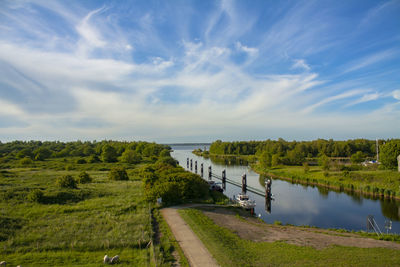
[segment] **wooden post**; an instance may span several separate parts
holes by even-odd
[[[193,163],[191,158],[190,160],[190,168],[191,172],[193,168]]]
[[[243,174],[242,177],[242,193],[245,194],[246,194],[247,190],[247,178],[246,174]]]
[[[271,179],[267,179],[265,182],[266,196],[267,199],[271,199],[272,195],[271,190],[272,181]]]
[[[195,172],[197,175],[197,161],[195,161]]]
[[[225,168],[222,172],[222,187],[224,191],[226,188],[226,171]]]
[[[201,175],[202,179],[204,175],[203,167],[203,163],[201,163]]]
[[[208,168],[208,179],[211,180],[212,176],[212,168],[210,165]]]
[[[187,158],[187,169],[189,169],[189,158]]]

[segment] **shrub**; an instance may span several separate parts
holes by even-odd
[[[113,168],[109,173],[109,179],[112,180],[129,180],[129,178],[125,169],[123,168]]]
[[[89,175],[89,174],[83,171],[84,172],[82,172],[78,175],[77,182],[81,184],[88,183],[92,182],[92,178]]]
[[[34,190],[30,192],[27,196],[27,199],[32,202],[42,202],[43,198],[44,198],[44,194],[42,190],[38,189],[34,189]]]
[[[76,163],[79,164],[83,164],[87,163],[85,159],[81,158],[80,158],[76,160]]]
[[[90,156],[88,160],[89,163],[95,163],[100,162],[100,160],[98,156],[94,154]]]
[[[59,187],[64,188],[77,188],[77,185],[75,179],[70,175],[66,175],[57,179],[56,183]]]
[[[25,157],[20,160],[20,164],[23,166],[29,165],[33,163],[32,159],[29,157]]]

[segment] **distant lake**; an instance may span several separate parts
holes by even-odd
[[[392,228],[391,233],[396,233],[400,234],[400,201],[396,201],[384,199],[373,199],[356,194],[352,195],[344,192],[337,192],[322,188],[295,184],[282,180],[274,179],[272,182],[272,192],[276,198],[271,203],[271,213],[266,212],[266,202],[264,197],[248,192],[250,198],[256,200],[257,205],[255,211],[265,221],[269,223],[280,220],[283,224],[304,225],[314,226],[322,228],[341,228],[349,230],[366,230],[367,215],[373,215],[382,232],[386,232],[385,225],[385,221],[392,220]],[[173,151],[172,156],[179,161],[179,164],[186,169],[186,164],[187,158],[192,159],[198,163],[198,172],[200,175],[200,164],[203,163],[204,167],[204,179],[208,179],[208,166],[212,166],[212,172],[219,175],[226,169],[226,177],[240,183],[242,174],[246,172],[248,185],[265,191],[264,182],[264,177],[254,172],[246,165],[227,165],[215,162],[210,159],[205,159],[192,154],[193,150],[199,148],[204,149],[205,145],[198,146],[194,145],[172,146]],[[231,198],[241,192],[241,188],[228,183],[227,182],[224,194]]]

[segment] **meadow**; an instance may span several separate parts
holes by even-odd
[[[179,211],[181,215],[194,231],[221,266],[396,266],[400,260],[400,253],[396,249],[347,247],[334,245],[322,249],[318,249],[308,246],[301,246],[289,244],[281,241],[271,242],[256,242],[240,238],[237,234],[226,228],[217,225],[208,217],[199,210],[195,209],[184,209]]]
[[[149,163],[130,164],[119,162],[77,163],[78,158],[70,157],[31,162],[28,166],[21,165],[19,160],[10,160],[0,170],[0,261],[5,261],[12,266],[98,266],[102,264],[104,255],[113,256],[120,255],[120,266],[170,266],[175,260],[171,253],[181,254],[182,265],[185,266],[185,259],[168,228],[151,201],[146,199],[140,170]],[[76,179],[83,170],[89,175],[92,182],[79,184],[74,188],[61,188],[56,182],[59,177],[69,175]],[[122,181],[109,179],[109,170],[116,167],[125,167],[130,180]],[[31,197],[34,191],[40,191],[42,195],[39,200]]]

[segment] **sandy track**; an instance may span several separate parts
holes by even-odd
[[[190,266],[196,267],[213,266],[219,266],[212,256],[209,252],[204,245],[180,216],[176,208],[166,208],[161,210],[162,215],[167,222],[171,230],[182,249],[189,262]]]

